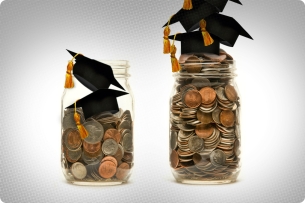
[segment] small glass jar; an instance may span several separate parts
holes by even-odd
[[[72,104],[79,99],[85,97],[93,92],[87,88],[74,77],[74,88],[64,90],[61,103],[61,165],[64,176],[68,182],[79,185],[117,185],[128,181],[134,164],[133,159],[133,135],[134,113],[134,101],[132,92],[129,83],[129,66],[128,61],[100,61],[103,63],[110,65],[116,79],[128,94],[117,97],[119,111],[115,113],[107,112],[101,112],[85,120],[81,107],[76,109],[66,107]],[[89,133],[88,137],[84,139],[81,138],[73,117],[75,109],[81,118],[80,121]],[[98,137],[93,139],[89,139],[90,133],[94,134],[98,132]],[[111,85],[108,89],[119,90],[123,90]]]
[[[177,182],[193,184],[218,184],[235,182],[240,171],[240,121],[239,117],[240,113],[240,100],[237,86],[234,80],[235,76],[235,61],[228,57],[224,60],[203,58],[198,56],[187,56],[187,60],[180,62],[181,67],[181,71],[173,74],[175,81],[170,100],[170,111],[169,148],[170,165],[174,176]]]

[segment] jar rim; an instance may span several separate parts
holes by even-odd
[[[98,61],[106,64],[112,67],[113,68],[127,68],[131,67],[129,65],[129,61],[127,60],[100,60]]]

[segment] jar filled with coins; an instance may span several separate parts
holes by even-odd
[[[129,66],[128,61],[107,61],[99,62],[80,55],[80,57],[75,57],[75,53],[68,51],[77,60],[73,67],[73,88],[65,88],[62,100],[61,145],[61,165],[64,176],[68,182],[79,185],[115,185],[127,182],[130,176],[133,165],[134,148],[133,143],[134,101],[129,82]],[[79,72],[86,70],[86,72]]]
[[[169,149],[170,165],[174,176],[177,182],[195,184],[217,184],[235,182],[240,171],[240,124],[239,120],[240,104],[240,99],[237,86],[234,80],[235,76],[235,62],[231,56],[221,49],[219,55],[202,53],[198,54],[182,54],[179,60],[181,68],[179,72],[173,74],[175,81],[170,101],[170,112]]]

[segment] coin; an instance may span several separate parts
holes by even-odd
[[[179,160],[177,152],[174,150],[172,150],[170,156],[170,161],[172,168],[176,168],[178,166]]]
[[[215,123],[221,124],[220,123],[220,116],[221,110],[218,108],[216,108],[212,113],[212,117]]]
[[[198,112],[197,110],[197,118],[200,122],[204,124],[208,124],[212,122],[213,122],[212,115],[211,113],[204,113],[199,110]]]
[[[122,159],[124,154],[124,150],[122,146],[119,144],[118,145],[118,149],[115,155],[113,155],[115,159],[116,159],[119,164]]]
[[[237,93],[234,87],[230,85],[226,85],[225,88],[225,94],[227,98],[231,101],[236,101],[238,97],[237,94]]]
[[[192,80],[192,85],[196,86],[198,89],[202,89],[201,88],[209,86],[210,88],[211,84],[210,80],[206,78],[197,77]]]
[[[233,112],[229,110],[224,110],[226,111],[222,111],[220,114],[220,121],[223,126],[228,127],[233,127],[234,125],[235,120],[235,116]]]
[[[218,87],[216,90],[217,97],[221,100],[226,101],[228,100],[225,95],[225,91],[223,87]]]
[[[120,164],[117,169],[116,173],[116,177],[120,180],[122,180],[126,178],[130,171],[130,167],[129,164],[128,164],[124,162]]]
[[[84,152],[85,151],[83,151],[81,156],[83,161],[87,164],[95,164],[100,163],[100,162],[104,156],[104,154],[100,151],[98,152],[100,152],[97,156],[93,157],[91,155],[91,157],[86,155]]]
[[[118,148],[118,145],[116,141],[112,139],[108,139],[104,141],[102,145],[102,150],[105,155],[113,155],[117,152]]]
[[[80,149],[74,150],[73,151],[66,148],[65,152],[66,158],[70,163],[74,163],[78,161],[78,160],[81,156],[82,151],[81,148],[82,147],[78,148]]]
[[[171,131],[170,138],[170,148],[174,150],[177,146],[177,132],[173,131]]]
[[[226,158],[226,154],[221,150],[217,149],[215,150],[210,154],[210,158],[211,162],[214,166],[221,166],[225,164]]]
[[[102,163],[106,161],[110,161],[114,163],[117,168],[118,163],[116,159],[114,157],[110,156],[108,156],[104,157],[101,161],[101,163]]]
[[[99,167],[98,171],[100,176],[107,179],[108,178],[110,178],[114,176],[116,172],[116,165],[111,161],[104,161],[104,163],[103,161]]]
[[[202,103],[204,104],[208,104],[212,103],[215,99],[216,97],[216,93],[214,89],[210,87],[205,87],[201,89],[200,89],[199,93],[201,94],[202,99]]]
[[[77,128],[76,121],[75,123],[74,117],[74,113],[75,113],[74,109],[67,109],[64,113],[64,118],[63,116],[62,124],[63,130],[65,130],[69,128]],[[77,113],[79,113],[80,117],[80,122],[82,125],[85,121],[83,114],[81,109],[79,109],[78,108]]]
[[[104,129],[102,125],[98,122],[92,119],[83,124],[83,125],[86,129],[87,130],[89,135],[84,139],[87,143],[94,144],[101,141],[103,137],[104,133]]]
[[[191,137],[188,141],[188,145],[189,149],[193,152],[199,152],[203,150],[204,146],[204,140],[201,138],[197,136],[195,136]]]
[[[125,152],[124,151],[123,159],[122,160],[128,163],[132,163],[133,159],[133,153]]]
[[[201,59],[196,56],[191,56],[189,57],[185,60],[184,65],[185,70],[189,73],[199,73],[201,71],[202,65],[199,63],[203,60]]]
[[[123,121],[119,124],[118,129],[130,129],[131,131],[131,123],[132,122],[125,120]]]
[[[106,131],[103,137],[103,140],[110,139],[110,138],[113,139],[118,143],[119,143],[121,139],[121,135],[119,131],[115,129],[111,128],[113,129],[110,129],[106,130]]]
[[[126,133],[123,137],[122,141],[122,145],[125,152],[132,152],[133,150],[133,138],[131,133]]]
[[[64,142],[66,147],[71,150],[75,150],[79,148],[82,143],[80,135],[78,130],[69,128],[70,129],[65,130],[63,134],[63,136]]]
[[[214,129],[211,124],[199,124],[201,125],[197,125],[195,130],[196,136],[197,134],[200,138],[204,138],[205,139],[212,135],[213,131],[214,131]]]
[[[86,167],[81,163],[79,162],[74,162],[76,163],[72,164],[71,168],[71,172],[76,179],[80,179],[80,180],[86,177],[87,173]]]
[[[184,96],[184,102],[187,106],[191,108],[195,108],[199,106],[201,103],[202,99],[200,93],[196,90],[190,90],[186,92]]]
[[[84,139],[83,141],[83,147],[84,151],[91,153],[94,153],[100,150],[101,146],[101,142],[100,142],[93,144],[87,143]]]

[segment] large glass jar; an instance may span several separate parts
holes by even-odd
[[[134,113],[134,102],[132,92],[129,83],[129,66],[128,61],[100,61],[111,66],[115,78],[125,90],[128,94],[123,95],[116,98],[118,103],[119,111],[114,113],[109,111],[101,112],[89,118],[85,119],[81,107],[73,108],[65,108],[82,98],[93,92],[87,88],[78,80],[74,77],[74,88],[64,90],[61,103],[61,165],[64,176],[68,182],[79,185],[114,185],[124,183],[129,179],[133,165],[133,135]],[[73,118],[75,111],[80,115],[80,123],[85,127],[89,134],[88,138],[81,139],[80,134]],[[108,89],[119,90],[121,89],[111,85]]]
[[[195,184],[217,184],[235,182],[240,171],[240,121],[239,117],[240,113],[240,100],[237,86],[234,80],[235,76],[235,61],[225,53],[221,54],[225,56],[217,56],[214,58],[204,54],[189,55],[185,55],[180,58],[181,71],[173,74],[175,80],[170,101],[170,114],[169,147],[170,165],[174,176],[177,182]]]

